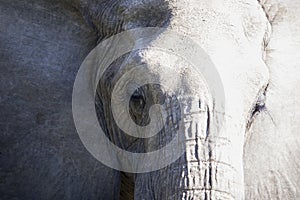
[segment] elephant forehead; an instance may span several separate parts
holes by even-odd
[[[127,97],[132,95],[135,90],[145,85],[154,85],[152,84],[160,85],[161,89],[167,94],[171,94],[187,98],[189,97],[197,100],[206,101],[209,96],[210,98],[209,86],[202,73],[194,66],[182,57],[160,49],[150,49],[139,50],[134,57],[139,57],[137,58],[130,58],[122,63],[122,70],[116,73],[116,78],[114,78],[116,82],[114,89],[117,93]],[[147,87],[146,93],[153,93],[151,87]]]

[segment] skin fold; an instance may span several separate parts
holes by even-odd
[[[14,0],[9,1],[0,0],[0,25],[1,85],[1,114],[0,194],[5,199],[190,199],[300,199],[299,189],[300,175],[299,129],[300,87],[299,69],[300,25],[299,16],[300,4],[294,0],[286,1],[273,0],[257,1],[252,0],[240,1],[154,0],[137,1],[133,0],[115,1],[88,0],[38,1],[33,0],[25,2]],[[110,104],[112,89],[120,78],[135,64],[142,62],[150,73],[162,78],[171,73],[164,66],[168,63],[166,54],[149,47],[124,55],[111,64],[99,81],[95,98],[97,114],[100,124],[106,131],[107,137],[118,146],[132,152],[145,152],[159,149],[169,142],[175,134],[182,134],[186,136],[185,152],[177,161],[162,169],[148,173],[130,174],[111,169],[97,161],[86,151],[77,134],[72,117],[72,89],[77,71],[84,59],[93,48],[103,40],[124,30],[149,26],[167,28],[151,42],[161,44],[163,36],[168,38],[168,30],[175,31],[192,39],[209,55],[221,78],[225,94],[224,111],[216,110],[214,106],[215,99],[206,88],[204,78],[194,77],[190,71],[181,76],[173,76],[174,82],[184,88],[186,94],[172,93],[157,85],[147,85],[140,88],[132,97],[129,105],[131,118],[138,124],[147,124],[149,120],[149,107],[155,103],[164,101],[168,102],[164,108],[167,114],[166,126],[155,136],[149,139],[137,139],[126,134],[119,129],[112,116]],[[189,120],[183,132],[177,133],[177,127],[181,120]],[[184,62],[178,64],[174,63],[173,69],[184,71],[187,66]],[[214,144],[208,139],[216,130],[220,131]],[[184,102],[183,114],[178,105],[179,98]],[[221,115],[225,118],[222,124],[215,120]]]

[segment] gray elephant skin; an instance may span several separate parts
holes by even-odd
[[[195,0],[126,0],[122,1],[108,0],[26,0],[0,0],[0,56],[1,60],[0,75],[1,138],[0,153],[0,199],[176,199],[300,199],[300,69],[300,2],[296,0],[224,0],[203,1]],[[91,50],[104,40],[123,31],[143,27],[162,27],[167,31],[159,34],[167,37],[168,30],[175,31],[192,39],[208,54],[219,74],[224,88],[225,104],[222,113],[214,107],[215,100],[205,88],[204,80],[197,79],[190,72],[174,78],[174,84],[179,84],[188,93],[177,96],[155,84],[140,87],[131,98],[129,106],[132,120],[142,126],[149,122],[149,109],[153,104],[168,101],[165,110],[168,114],[166,125],[156,136],[148,139],[137,139],[124,133],[117,125],[112,114],[110,102],[113,88],[128,68],[139,62],[143,62],[150,73],[163,77],[170,73],[162,67],[166,64],[165,54],[159,53],[150,47],[124,55],[111,64],[99,81],[95,99],[98,119],[107,136],[113,143],[130,152],[147,152],[162,148],[176,135],[180,121],[190,119],[182,134],[186,135],[185,153],[173,163],[159,170],[143,173],[126,173],[107,167],[92,156],[81,142],[74,124],[72,112],[72,91],[78,69]],[[217,129],[219,133],[213,147],[208,138]],[[179,108],[178,99],[183,99],[185,107],[182,112]],[[222,124],[215,120],[219,116],[225,119]],[[152,40],[157,43],[163,42],[159,36]],[[177,68],[184,70],[184,65]]]

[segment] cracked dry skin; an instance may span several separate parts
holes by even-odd
[[[300,199],[299,189],[300,175],[299,166],[300,94],[298,89],[300,85],[299,71],[300,23],[299,16],[300,4],[295,1],[264,0],[227,1],[142,0],[108,1],[86,0],[40,1],[30,0],[23,2],[15,0],[7,1],[1,0],[0,9],[1,40],[0,44],[1,66],[0,70],[1,114],[0,194],[2,199],[134,199],[208,199]],[[185,87],[192,89],[198,86],[197,92],[188,95],[202,98],[184,98],[189,112],[182,113],[191,120],[184,133],[187,137],[186,144],[186,153],[179,159],[167,167],[157,171],[139,174],[125,174],[109,168],[96,161],[86,150],[77,135],[72,117],[71,102],[72,89],[77,70],[87,54],[102,40],[123,30],[148,26],[157,26],[180,32],[191,38],[205,50],[215,64],[223,82],[226,101],[224,114],[214,109],[211,97],[201,85],[203,80],[195,80],[187,74]],[[170,98],[169,104],[166,108],[170,120],[164,130],[154,138],[146,140],[137,140],[123,134],[115,125],[108,105],[112,87],[116,80],[122,75],[119,70],[122,60],[111,65],[106,75],[99,83],[97,101],[98,116],[102,126],[107,128],[107,136],[122,148],[135,152],[157,149],[167,143],[176,132],[176,126],[180,118],[176,98],[172,98],[172,94],[162,91],[164,95],[157,95],[156,87],[148,86],[142,89],[143,93],[133,97],[131,104],[131,116],[138,123],[147,123],[147,104],[156,98]],[[159,73],[154,63],[164,64],[164,60],[153,49],[149,48],[136,55],[137,60],[143,60],[152,73]],[[210,119],[221,114],[226,118],[215,147],[212,149],[209,140],[203,143],[205,137],[221,125],[217,123],[210,123]],[[160,42],[158,37],[154,42]]]

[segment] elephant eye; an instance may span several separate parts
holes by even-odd
[[[261,94],[259,94],[254,107],[252,110],[251,118],[252,118],[258,113],[262,111],[266,110],[265,102],[266,98],[266,91],[268,87],[268,85],[264,88],[265,89],[261,91]]]
[[[130,101],[132,104],[141,108],[144,108],[146,102],[145,101],[144,95],[142,90],[141,89],[137,89],[132,95]]]
[[[131,96],[131,97],[129,105],[129,112],[131,116],[131,117],[135,122],[137,124],[141,126],[143,126],[147,125],[150,121],[148,115],[147,116],[148,110],[146,104],[146,96],[143,89],[142,88],[138,88]]]

